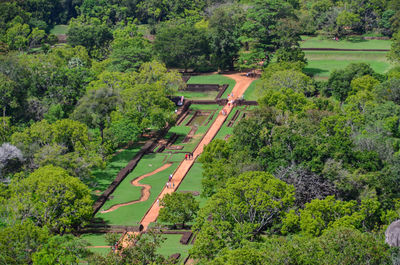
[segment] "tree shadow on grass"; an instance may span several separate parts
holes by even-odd
[[[312,76],[320,74],[329,72],[329,71],[325,69],[316,68],[312,68],[306,67],[308,68],[304,68],[304,72],[309,75]]]

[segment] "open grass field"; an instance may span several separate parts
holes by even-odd
[[[113,156],[107,164],[105,169],[98,169],[92,172],[94,178],[85,183],[94,191],[101,191],[97,193],[99,194],[106,189],[110,184],[116,177],[119,171],[126,166],[131,159],[141,150],[142,144],[136,144],[131,147]]]
[[[68,25],[55,25],[50,31],[51,34],[58,35],[66,34],[68,30]]]
[[[193,76],[189,79],[187,83],[190,84],[220,84],[218,85],[228,84],[229,86],[226,90],[222,97],[222,98],[226,98],[228,95],[232,90],[236,83],[233,79],[217,74],[213,74],[211,75],[203,75]],[[218,93],[217,91],[198,92],[188,91],[180,91],[176,94],[180,96],[185,96],[185,98],[192,99],[215,99]]]
[[[172,254],[179,253],[181,254],[181,257],[177,264],[183,264],[184,259],[188,256],[188,250],[193,246],[189,244],[188,245],[184,245],[179,242],[182,236],[181,234],[165,234],[162,236],[166,239],[165,240],[161,245],[157,251],[158,253],[166,257],[168,257],[172,255]]]
[[[327,39],[320,37],[315,37],[303,36],[300,44],[301,48],[325,48],[348,49],[390,49],[391,45],[391,40],[364,40],[358,37],[354,37],[337,41],[331,39]]]
[[[386,59],[386,52],[354,52],[332,51],[305,51],[305,54],[308,61],[308,64],[305,69],[305,72],[312,74],[317,78],[327,78],[333,70],[338,69],[342,69],[351,63],[361,63],[361,62],[370,64],[375,71],[379,73],[385,73],[391,66],[390,62]]]
[[[247,100],[253,101],[254,100],[258,100],[259,94],[258,96],[258,91],[256,90],[257,84],[261,81],[258,79],[256,80],[254,80],[247,89],[244,94],[244,99]]]

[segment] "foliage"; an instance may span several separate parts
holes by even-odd
[[[99,139],[92,139],[87,127],[83,124],[79,122],[67,119],[63,119],[50,124],[45,120],[35,123],[21,132],[14,133],[11,138],[11,143],[18,147],[22,152],[26,161],[24,165],[28,171],[44,165],[54,165],[59,166],[67,170],[71,175],[76,176],[82,179],[87,179],[90,175],[90,169],[97,167],[102,166],[103,162],[100,154],[101,148]]]
[[[143,234],[135,235],[127,234],[124,240],[127,247],[118,246],[120,252],[111,252],[105,257],[97,255],[93,257],[89,260],[89,264],[104,265],[112,263],[113,264],[150,264],[170,264],[162,255],[157,254],[157,250],[160,246],[164,239],[162,235],[159,231],[154,229],[150,229],[147,233]]]
[[[1,256],[2,263],[7,264],[28,264],[32,263],[32,255],[38,251],[49,240],[50,236],[49,230],[45,227],[41,228],[37,226],[30,220],[26,220],[25,222],[21,222],[4,228],[0,228],[0,248]]]
[[[192,221],[196,216],[197,212],[199,208],[199,204],[191,193],[178,193],[176,192],[171,194],[166,194],[162,199],[160,203],[161,207],[158,218],[162,222],[167,222],[175,224],[181,223],[183,228],[186,223]]]
[[[34,264],[40,265],[61,264],[75,264],[87,257],[90,253],[85,244],[71,235],[67,235],[61,236],[57,235],[52,237],[42,246],[40,250],[33,254],[32,259]]]
[[[154,43],[154,47],[157,52],[160,59],[169,67],[177,67],[182,68],[186,71],[187,69],[196,67],[200,58],[208,55],[208,44],[206,38],[205,30],[201,28],[197,28],[188,22],[184,21],[171,21],[173,22],[164,23],[157,32],[156,38]]]
[[[130,71],[134,71],[138,70],[143,63],[149,61],[152,57],[152,48],[150,42],[144,38],[138,31],[137,27],[133,24],[129,24],[122,29],[118,29],[113,32],[114,39],[111,45],[112,51],[110,55],[111,60],[110,64],[110,68],[121,72]]]
[[[241,246],[243,239],[249,239],[261,232],[262,230],[272,226],[294,202],[294,190],[293,186],[289,185],[265,172],[250,171],[228,180],[225,188],[220,189],[208,201],[205,207],[200,210],[194,229],[200,230],[191,253],[194,257],[209,259],[215,255],[226,245],[237,248]],[[208,251],[204,250],[209,242],[213,242],[213,247],[208,247]],[[212,216],[211,221],[208,216]]]
[[[11,191],[11,198],[7,204],[7,208],[9,212],[9,219],[23,220],[31,219],[37,226],[46,226],[53,231],[57,233],[62,233],[76,229],[84,225],[91,219],[92,211],[92,202],[89,189],[78,179],[69,175],[68,172],[61,168],[52,166],[46,166],[38,169],[32,173],[26,178],[22,179],[14,179],[10,187]]]

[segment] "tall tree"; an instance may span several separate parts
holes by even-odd
[[[241,39],[250,50],[250,54],[257,50],[257,53],[262,53],[263,58],[267,63],[272,59],[272,54],[278,47],[279,38],[278,31],[276,30],[279,20],[294,17],[293,5],[283,0],[255,0],[247,12],[247,19],[242,28],[244,34]],[[246,55],[246,53],[242,53],[242,57]]]
[[[199,208],[199,204],[191,193],[183,193],[175,192],[171,194],[166,194],[162,199],[160,203],[161,207],[158,219],[162,222],[166,222],[176,224],[181,223],[183,228],[184,228],[185,223],[192,221],[195,217]]]
[[[72,116],[76,119],[85,123],[92,128],[99,128],[102,140],[103,143],[104,137],[103,132],[107,125],[110,121],[111,112],[116,110],[121,103],[120,95],[118,89],[105,86],[93,90],[89,90],[85,96],[80,100]]]
[[[46,226],[53,231],[61,234],[78,228],[86,224],[92,217],[92,201],[89,188],[77,178],[70,176],[67,171],[61,168],[53,166],[46,166],[38,169],[32,173],[25,179],[15,179],[11,185],[11,197],[6,207],[10,213],[9,218],[14,218],[23,221],[29,219],[33,220],[36,225],[41,226]]]
[[[111,68],[118,71],[122,72],[129,71],[134,71],[138,70],[143,63],[151,60],[152,54],[152,47],[150,42],[141,35],[138,31],[137,27],[133,24],[130,23],[122,29],[118,29],[114,31],[114,39],[111,45],[112,51],[110,55],[111,61]]]
[[[240,28],[245,19],[245,13],[241,6],[236,4],[226,4],[214,10],[209,22],[209,30],[208,32],[210,40],[210,49],[212,52],[212,61],[220,70],[228,69],[233,70],[234,64],[238,57],[238,53],[241,46],[239,39],[241,33]]]
[[[179,67],[184,68],[185,72],[190,67],[195,67],[202,56],[207,56],[209,52],[208,43],[206,36],[205,30],[201,28],[196,28],[193,24],[186,21],[182,21],[178,20],[164,23],[157,32],[154,47],[160,58],[168,67]]]

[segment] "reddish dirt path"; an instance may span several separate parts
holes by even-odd
[[[199,144],[193,153],[194,159],[190,160],[183,160],[173,175],[172,181],[174,184],[174,188],[164,188],[161,192],[157,199],[160,201],[165,194],[174,192],[178,187],[193,164],[195,160],[203,151],[204,146],[211,142],[225,121],[227,117],[231,111],[233,107],[232,105],[223,107],[227,113],[223,116],[220,112],[216,119]],[[244,93],[252,81],[256,79],[247,77],[242,73],[237,73],[233,74],[224,75],[235,80],[236,84],[232,91],[234,97],[229,99],[236,99],[241,97]],[[141,221],[145,231],[151,222],[155,222],[158,216],[159,212],[159,206],[156,200]]]
[[[166,164],[147,174],[141,176],[131,181],[132,186],[142,187],[140,200],[136,200],[125,203],[119,204],[114,205],[108,209],[103,211],[100,211],[100,213],[106,213],[111,212],[121,207],[134,204],[140,202],[148,200],[150,193],[151,186],[146,184],[140,184],[139,182],[143,179],[147,177],[151,176],[168,168],[173,164],[171,163],[166,163]]]

